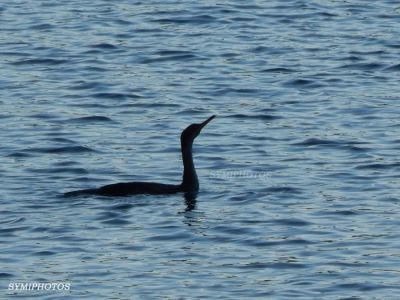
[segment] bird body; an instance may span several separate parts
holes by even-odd
[[[141,194],[151,194],[155,195],[172,194],[181,192],[190,193],[196,193],[199,188],[199,183],[193,160],[192,147],[194,139],[199,135],[201,131],[215,116],[215,114],[202,123],[189,125],[181,134],[181,147],[183,166],[184,169],[181,183],[177,185],[149,182],[125,182],[106,185],[99,188],[87,189],[68,192],[63,195],[68,196],[92,195],[113,196],[125,196]]]

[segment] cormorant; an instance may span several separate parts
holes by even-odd
[[[183,131],[181,135],[181,148],[183,164],[183,173],[182,182],[178,185],[149,182],[126,182],[107,185],[97,188],[80,190],[68,192],[63,195],[67,196],[90,195],[115,196],[125,196],[139,194],[152,194],[156,195],[165,194],[170,194],[182,192],[186,194],[196,194],[199,188],[199,182],[193,161],[192,150],[192,145],[195,138],[199,135],[201,131],[216,115],[213,115],[200,124],[191,124],[185,129]]]

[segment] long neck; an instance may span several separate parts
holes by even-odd
[[[193,191],[197,191],[199,188],[199,184],[198,179],[194,165],[193,161],[192,150],[192,141],[189,142],[181,141],[181,146],[183,165],[184,169],[183,174],[182,183],[181,185],[184,192]]]

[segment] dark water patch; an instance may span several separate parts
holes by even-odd
[[[166,24],[185,25],[200,25],[213,23],[217,21],[217,18],[214,17],[209,15],[199,15],[197,16],[185,17],[165,18],[151,20],[151,22],[154,22],[162,24]]]
[[[250,246],[259,247],[278,247],[286,245],[309,245],[316,244],[313,242],[308,240],[302,239],[293,239],[273,240],[256,240],[252,239],[250,240],[246,240],[242,241],[242,243],[252,245]]]
[[[97,44],[94,44],[89,46],[89,47],[97,49],[110,50],[118,49],[118,47],[112,44],[108,43],[101,43]]]
[[[346,64],[339,67],[337,68],[342,69],[352,70],[363,71],[375,71],[380,70],[385,68],[385,65],[381,63],[373,62],[371,63],[358,63]]]
[[[351,145],[347,145],[349,146],[343,147],[350,151],[359,153],[363,152],[367,152],[372,150],[371,148],[355,146]]]
[[[99,82],[90,82],[82,81],[80,82],[75,83],[75,85],[68,87],[71,90],[79,90],[94,89],[99,87],[103,84]]]
[[[277,270],[284,269],[303,269],[308,267],[307,265],[298,263],[281,262],[269,263],[262,263],[257,262],[253,263],[238,265],[237,268],[242,269],[250,269],[254,270],[261,269],[279,269]]]
[[[230,21],[235,23],[244,22],[252,22],[257,19],[255,18],[257,17],[233,17],[229,19],[231,20]]]
[[[271,121],[279,119],[283,118],[282,117],[274,115],[266,114],[232,114],[234,115],[230,115],[227,117],[243,120],[250,119],[256,120],[267,121]]]
[[[27,117],[31,118],[40,119],[48,120],[58,118],[58,116],[54,114],[48,113],[39,113],[35,114],[29,115]]]
[[[121,218],[114,218],[112,219],[106,220],[101,222],[102,224],[115,225],[126,225],[131,224],[131,222]]]
[[[76,143],[72,140],[65,138],[56,137],[54,138],[50,138],[47,140],[57,143],[73,144],[74,144]]]
[[[13,115],[7,114],[0,114],[0,119],[9,119],[15,117]],[[3,103],[1,102],[0,102],[1,105]]]
[[[389,286],[381,284],[364,282],[362,283],[347,283],[337,284],[332,287],[332,290],[347,290],[356,291],[354,290],[365,292],[376,290],[384,289],[388,289],[399,288],[396,286]],[[353,299],[355,298],[351,298],[349,299]]]
[[[360,165],[355,168],[361,170],[367,169],[366,170],[370,169],[371,170],[387,170],[395,168],[400,168],[400,162],[396,162],[398,163],[376,163]]]
[[[98,72],[100,73],[107,72],[110,70],[105,68],[93,66],[86,66],[82,68],[84,69],[83,70],[94,72]]]
[[[340,61],[350,61],[354,62],[357,61],[361,61],[366,60],[363,57],[351,55],[352,56],[340,57],[335,59],[335,60]]]
[[[22,60],[10,63],[10,64],[18,66],[23,65],[37,65],[35,64],[42,65],[59,65],[64,64],[69,62],[69,60],[57,59],[53,59],[48,58],[44,59],[32,59]]]
[[[135,94],[121,93],[96,93],[89,96],[94,98],[101,99],[108,99],[119,100],[136,99],[141,98],[141,97]]]
[[[320,146],[335,147],[350,146],[348,145],[353,146],[353,144],[358,144],[358,142],[350,142],[333,140],[314,138],[310,138],[300,142],[294,143],[291,145],[296,146],[302,146],[307,147]]]
[[[7,157],[20,158],[27,158],[34,157],[34,155],[32,154],[21,151],[16,151],[18,152],[14,152],[8,155],[7,156]]]
[[[4,228],[0,228],[0,236],[5,235],[9,233],[12,233],[20,231],[24,231],[30,228],[26,226],[22,226],[24,227],[12,227]]]
[[[39,251],[32,254],[35,256],[48,256],[55,255],[58,253],[51,251]]]
[[[82,146],[66,146],[64,147],[59,147],[39,148],[28,148],[23,150],[23,151],[30,152],[38,153],[57,154],[72,154],[83,153],[94,152],[96,151],[88,147]]]
[[[122,19],[117,19],[113,20],[114,23],[119,25],[123,25],[125,26],[134,24],[133,23],[133,22]],[[129,36],[124,36],[125,38],[127,37],[131,37]],[[116,36],[119,37],[120,37],[120,35]]]
[[[263,7],[258,5],[252,4],[234,4],[231,6],[240,10],[256,10],[256,11],[260,9],[263,9]]]
[[[38,226],[40,227],[35,227],[30,230],[30,232],[39,232],[43,233],[49,231],[49,229],[50,228],[46,227]]]
[[[57,174],[64,173],[76,175],[88,174],[88,172],[86,169],[82,168],[70,168],[64,167],[62,168],[27,168],[26,171],[28,172],[40,174]]]
[[[269,222],[278,224],[288,226],[292,226],[296,227],[305,226],[311,225],[313,223],[304,220],[293,218],[289,219],[278,219],[270,220]]]
[[[391,66],[384,69],[384,71],[391,71],[395,72],[400,71],[400,64],[396,64],[396,65]]]
[[[108,123],[106,122],[117,123],[115,121],[108,117],[95,115],[94,116],[90,116],[84,117],[75,118],[67,120],[68,123],[86,123],[84,124],[91,123]]]
[[[180,104],[166,103],[162,103],[150,102],[152,103],[146,102],[136,102],[134,103],[122,104],[116,107],[133,107],[152,108],[178,108],[183,106]],[[176,112],[179,113],[181,112]]]
[[[120,218],[121,214],[119,212],[109,211],[105,211],[101,213],[100,214],[96,219],[98,220],[102,220],[113,219]],[[108,206],[107,208],[104,209],[108,209]]]
[[[46,24],[42,24],[34,25],[29,27],[30,30],[49,30],[54,28],[56,26],[54,26],[50,24],[44,23]]]
[[[319,214],[328,215],[332,215],[349,216],[354,216],[359,214],[360,213],[352,210],[336,210],[334,211],[329,211]]]
[[[2,272],[0,272],[0,278],[9,278],[14,277],[14,275],[10,273]]]
[[[396,49],[400,49],[400,44],[389,44],[385,45],[386,47]]]
[[[183,55],[193,55],[193,52],[189,51],[179,50],[159,50],[154,53],[155,55],[166,56]]]
[[[307,88],[319,88],[324,86],[324,85],[313,80],[307,79],[294,79],[284,83],[283,85],[288,87]]]
[[[142,245],[138,246],[140,245],[129,245],[125,246],[121,246],[115,247],[120,250],[131,251],[135,252],[138,251],[142,251],[146,249],[146,246]]]
[[[4,220],[0,221],[0,224],[13,224],[23,222],[27,220],[25,217],[21,217],[19,218],[8,220]],[[2,213],[1,211],[0,213]]]
[[[134,29],[134,32],[139,33],[152,33],[157,34],[161,32],[163,32],[163,30],[161,28],[157,27],[155,28],[140,28]]]
[[[109,209],[119,211],[127,211],[134,207],[134,205],[129,203],[119,203],[110,207],[109,208]]]
[[[292,73],[297,72],[296,70],[282,67],[279,67],[275,68],[270,68],[262,70],[261,71],[261,72],[266,73]]]
[[[355,55],[362,55],[366,56],[377,55],[381,55],[386,54],[386,51],[382,50],[375,50],[373,51],[350,51],[350,54]]]

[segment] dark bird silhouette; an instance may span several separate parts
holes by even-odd
[[[193,160],[192,151],[193,140],[199,135],[201,131],[215,116],[215,114],[200,124],[191,124],[185,129],[183,131],[181,135],[181,148],[183,164],[183,173],[182,182],[178,185],[149,182],[126,182],[106,185],[99,188],[79,190],[68,192],[63,195],[68,196],[92,195],[113,196],[126,196],[140,194],[155,194],[153,195],[170,194],[183,192],[187,195],[193,195],[197,193],[199,188],[199,183]]]

